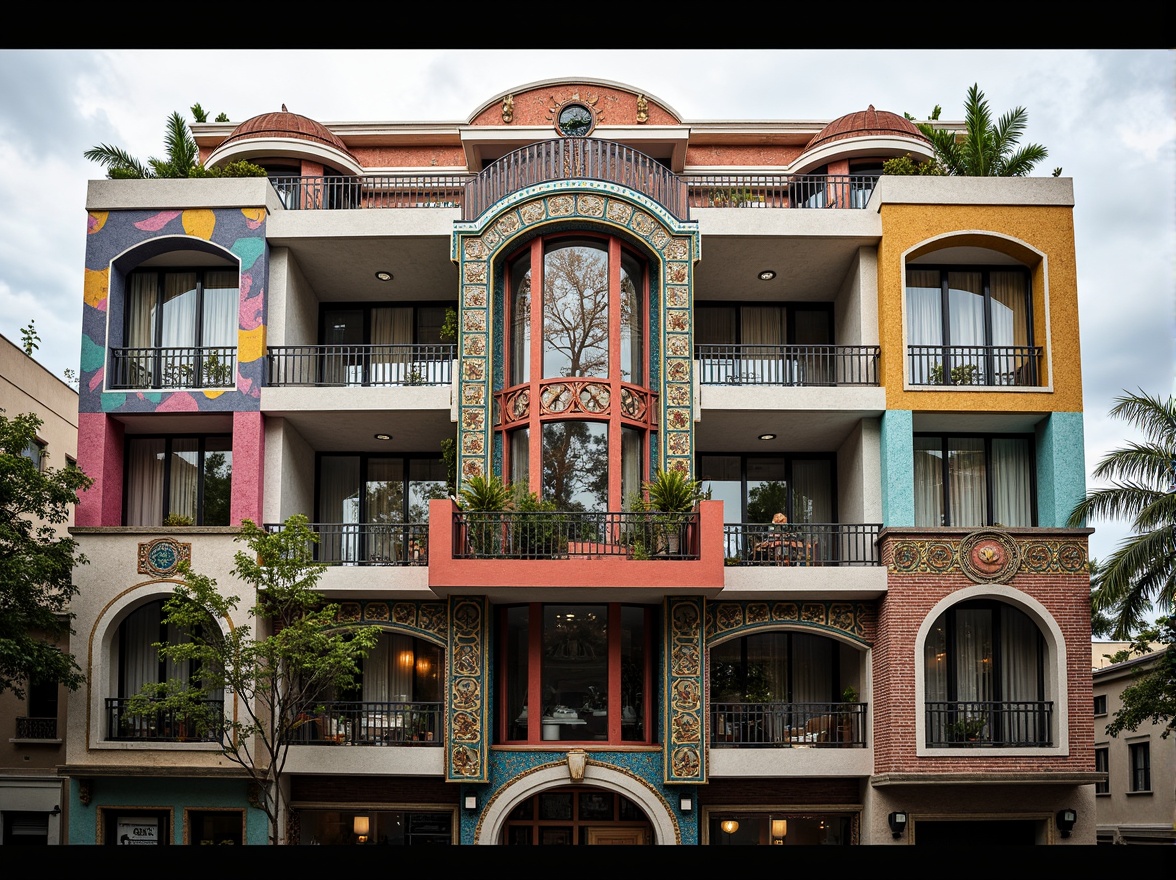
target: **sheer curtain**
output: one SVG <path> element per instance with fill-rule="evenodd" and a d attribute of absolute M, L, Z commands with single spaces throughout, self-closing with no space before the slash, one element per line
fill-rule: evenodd
<path fill-rule="evenodd" d="M 128 441 L 127 488 L 125 503 L 125 520 L 127 525 L 136 526 L 162 525 L 163 515 L 163 503 L 165 440 L 161 438 L 132 438 Z"/>
<path fill-rule="evenodd" d="M 354 562 L 358 561 L 358 527 L 352 524 L 358 524 L 360 480 L 358 456 L 323 456 L 320 466 L 320 497 L 318 518 L 323 527 L 319 547 L 322 561 L 335 561 Z"/>
<path fill-rule="evenodd" d="M 954 648 L 956 699 L 960 701 L 987 701 L 994 699 L 993 676 L 993 645 L 992 614 L 990 610 L 957 608 L 955 612 L 955 629 Z"/>
<path fill-rule="evenodd" d="M 197 506 L 200 471 L 199 441 L 194 438 L 174 438 L 171 443 L 168 513 L 190 517 L 193 524 L 199 523 Z"/>
<path fill-rule="evenodd" d="M 826 638 L 802 633 L 795 633 L 792 637 L 792 685 L 794 702 L 828 702 L 833 699 L 832 660 L 832 641 Z"/>
<path fill-rule="evenodd" d="M 362 685 L 362 701 L 367 702 L 385 702 L 390 699 L 389 670 L 391 652 L 391 636 L 386 633 L 381 633 L 375 646 L 363 660 Z"/>
<path fill-rule="evenodd" d="M 1023 347 L 1030 345 L 1029 301 L 1025 275 L 1019 272 L 993 271 L 990 275 L 992 345 L 1000 347 L 1014 346 Z M 1009 384 L 1028 384 L 1028 377 L 1018 375 L 1017 371 L 1028 363 L 1029 356 L 1028 352 L 1014 352 L 997 350 L 993 364 L 997 380 Z"/>
<path fill-rule="evenodd" d="M 907 344 L 911 346 L 937 346 L 943 344 L 942 309 L 942 297 L 940 285 L 940 273 L 936 270 L 907 269 L 906 300 Z M 925 352 L 912 357 L 910 383 L 915 384 L 928 384 L 931 380 L 931 367 L 941 361 L 941 355 Z"/>
<path fill-rule="evenodd" d="M 1000 610 L 1001 638 L 1001 671 L 1002 699 L 1007 702 L 1033 702 L 1044 698 L 1039 685 L 1041 664 L 1040 639 L 1037 627 L 1027 615 L 1012 606 L 1002 605 Z M 1000 732 L 1005 742 L 1037 742 L 1045 732 L 1043 722 L 1037 720 L 1042 716 L 1028 707 L 1008 707 L 1009 711 L 1002 713 L 1003 728 Z"/>
<path fill-rule="evenodd" d="M 786 382 L 783 361 L 783 346 L 786 339 L 784 310 L 778 306 L 743 306 L 741 310 L 741 337 L 743 346 L 755 346 L 745 350 L 745 371 L 749 370 L 758 382 Z"/>
<path fill-rule="evenodd" d="M 239 299 L 238 277 L 236 271 L 207 271 L 204 277 L 202 343 L 204 347 L 236 347 L 237 342 Z"/>
<path fill-rule="evenodd" d="M 642 282 L 640 264 L 627 253 L 622 255 L 621 276 L 621 377 L 623 381 L 641 384 L 644 377 L 644 355 L 643 334 L 644 316 L 641 291 Z"/>
<path fill-rule="evenodd" d="M 952 347 L 950 354 L 950 369 L 973 367 L 971 373 L 961 369 L 958 377 L 949 372 L 949 381 L 953 384 L 983 384 L 985 360 L 983 348 L 986 344 L 983 279 L 980 272 L 950 272 L 948 276 L 949 286 L 949 343 Z M 960 346 L 967 346 L 967 350 L 960 350 Z"/>
<path fill-rule="evenodd" d="M 1032 526 L 1031 453 L 1028 440 L 1016 438 L 995 438 L 992 442 L 992 460 L 994 511 L 994 521 L 1007 526 Z"/>
<path fill-rule="evenodd" d="M 914 485 L 915 525 L 919 527 L 938 527 L 945 524 L 943 505 L 943 463 L 942 440 L 937 437 L 917 437 L 913 438 L 914 454 Z"/>
<path fill-rule="evenodd" d="M 983 438 L 950 438 L 948 442 L 949 484 L 949 523 L 954 526 L 981 526 L 987 524 L 987 473 Z"/>
<path fill-rule="evenodd" d="M 196 276 L 194 272 L 169 272 L 164 277 L 162 330 L 161 345 L 165 347 L 190 347 L 195 345 L 196 329 Z"/>
<path fill-rule="evenodd" d="M 152 602 L 132 612 L 121 625 L 119 630 L 122 652 L 122 660 L 120 672 L 119 697 L 130 697 L 140 692 L 145 684 L 159 682 L 159 656 L 153 645 L 161 640 L 161 602 Z"/>

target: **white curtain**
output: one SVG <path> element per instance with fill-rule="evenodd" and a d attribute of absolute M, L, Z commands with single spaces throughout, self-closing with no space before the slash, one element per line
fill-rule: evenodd
<path fill-rule="evenodd" d="M 994 521 L 1006 526 L 1032 527 L 1031 457 L 1030 443 L 1025 439 L 997 438 L 992 441 L 992 460 L 994 511 Z"/>
<path fill-rule="evenodd" d="M 643 469 L 642 441 L 643 433 L 631 427 L 622 426 L 622 453 L 621 490 L 622 496 L 620 505 L 609 505 L 618 509 L 626 504 L 640 492 L 641 476 Z"/>
<path fill-rule="evenodd" d="M 133 439 L 128 440 L 127 491 L 125 501 L 127 525 L 138 526 L 162 525 L 163 515 L 163 502 L 165 441 L 161 438 Z"/>
<path fill-rule="evenodd" d="M 321 461 L 320 476 L 320 497 L 318 518 L 325 528 L 320 543 L 320 556 L 323 561 L 335 561 L 354 562 L 358 561 L 358 528 L 352 524 L 358 523 L 360 486 L 359 461 L 358 456 L 324 456 Z"/>
<path fill-rule="evenodd" d="M 195 439 L 174 438 L 171 443 L 168 513 L 188 516 L 194 524 L 199 522 L 197 514 L 198 487 L 200 480 L 199 441 Z"/>
<path fill-rule="evenodd" d="M 942 313 L 942 298 L 940 284 L 940 273 L 936 270 L 909 269 L 907 273 L 906 300 L 907 344 L 913 346 L 943 345 Z M 909 379 L 913 384 L 928 384 L 931 380 L 931 368 L 941 360 L 941 356 L 924 352 L 914 358 Z"/>
<path fill-rule="evenodd" d="M 914 484 L 915 526 L 920 527 L 938 527 L 945 524 L 943 506 L 943 465 L 942 440 L 937 437 L 915 437 L 913 441 L 914 449 Z"/>
<path fill-rule="evenodd" d="M 236 271 L 207 271 L 204 278 L 202 343 L 204 347 L 236 347 L 237 341 L 239 298 L 238 277 Z"/>
<path fill-rule="evenodd" d="M 363 660 L 362 689 L 362 701 L 367 702 L 384 702 L 389 700 L 389 659 L 391 655 L 391 635 L 382 632 L 375 646 Z"/>
<path fill-rule="evenodd" d="M 127 347 L 148 348 L 155 346 L 154 330 L 157 299 L 157 276 L 153 273 L 136 273 L 129 276 L 129 287 L 127 299 Z"/>
<path fill-rule="evenodd" d="M 986 495 L 987 473 L 984 449 L 984 441 L 980 438 L 953 438 L 948 441 L 949 517 L 951 526 L 982 526 L 987 524 L 987 499 Z"/>
<path fill-rule="evenodd" d="M 1012 606 L 1002 605 L 1001 610 L 1001 640 L 1002 686 L 1003 699 L 1007 701 L 1033 701 L 1041 698 L 1038 688 L 1038 629 L 1028 616 Z"/>
<path fill-rule="evenodd" d="M 993 677 L 993 648 L 992 615 L 990 610 L 957 608 L 954 613 L 956 624 L 954 646 L 956 697 L 958 701 L 988 701 L 994 698 Z"/>
<path fill-rule="evenodd" d="M 129 697 L 140 692 L 145 684 L 159 682 L 159 660 L 157 650 L 152 646 L 161 640 L 160 624 L 162 606 L 160 602 L 152 602 L 131 613 L 120 626 L 120 637 L 122 645 L 122 663 L 120 679 L 120 696 Z"/>
<path fill-rule="evenodd" d="M 162 334 L 161 343 L 162 347 L 190 347 L 195 344 L 196 312 L 196 275 L 192 272 L 167 273 L 164 277 Z"/>
<path fill-rule="evenodd" d="M 1024 347 L 1029 345 L 1029 304 L 1025 276 L 1019 272 L 992 271 L 990 277 L 992 344 L 999 347 L 1012 346 Z M 1026 384 L 1029 377 L 1020 375 L 1016 372 L 1027 364 L 1029 355 L 999 350 L 995 353 L 994 370 L 997 380 L 1009 384 Z"/>
<path fill-rule="evenodd" d="M 785 328 L 785 310 L 778 306 L 742 306 L 741 311 L 741 341 L 744 346 L 759 346 L 744 350 L 743 372 L 750 375 L 758 382 L 776 383 L 789 381 L 784 371 L 783 348 L 786 339 Z"/>

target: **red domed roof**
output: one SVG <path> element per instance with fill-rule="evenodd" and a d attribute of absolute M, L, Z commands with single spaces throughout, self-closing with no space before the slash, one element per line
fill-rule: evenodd
<path fill-rule="evenodd" d="M 818 146 L 834 141 L 857 137 L 876 136 L 897 136 L 914 139 L 930 144 L 929 139 L 908 119 L 888 111 L 877 111 L 871 104 L 867 110 L 847 114 L 831 122 L 809 142 L 805 148 L 806 152 Z"/>
<path fill-rule="evenodd" d="M 321 124 L 307 117 L 287 111 L 284 104 L 281 111 L 261 114 L 239 124 L 220 146 L 221 148 L 237 141 L 261 138 L 291 138 L 326 145 L 339 150 L 348 156 L 354 158 L 341 139 Z"/>

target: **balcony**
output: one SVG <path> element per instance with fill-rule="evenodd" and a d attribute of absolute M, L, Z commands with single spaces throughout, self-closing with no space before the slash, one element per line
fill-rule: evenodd
<path fill-rule="evenodd" d="M 972 386 L 1039 387 L 1041 347 L 968 345 L 964 346 L 912 345 L 908 347 L 908 384 L 924 386 Z"/>
<path fill-rule="evenodd" d="M 695 346 L 700 385 L 840 386 L 845 385 L 879 386 L 878 363 L 881 349 L 877 346 L 798 345 L 760 345 L 709 344 Z"/>
<path fill-rule="evenodd" d="M 18 716 L 15 720 L 15 739 L 22 740 L 32 740 L 55 741 L 59 739 L 58 732 L 58 721 L 56 717 L 26 717 Z"/>
<path fill-rule="evenodd" d="M 724 527 L 725 564 L 729 566 L 879 566 L 881 562 L 876 544 L 883 524 L 825 523 L 803 523 L 780 525 L 756 523 L 726 523 Z"/>
<path fill-rule="evenodd" d="M 863 748 L 866 744 L 866 703 L 771 702 L 767 703 L 710 703 L 710 744 L 712 748 Z"/>
<path fill-rule="evenodd" d="M 417 702 L 327 701 L 321 705 L 321 711 L 299 718 L 290 745 L 422 746 L 441 746 L 443 742 L 442 704 L 438 702 Z"/>
<path fill-rule="evenodd" d="M 695 536 L 699 527 L 699 512 L 678 513 L 555 511 L 498 512 L 460 511 L 454 517 L 454 559 L 559 559 L 616 557 L 634 559 L 683 560 L 699 558 L 699 546 Z"/>
<path fill-rule="evenodd" d="M 112 348 L 107 387 L 114 389 L 157 389 L 234 388 L 236 383 L 236 364 L 237 350 L 235 346 L 206 347 Z"/>
<path fill-rule="evenodd" d="M 143 714 L 131 714 L 129 710 L 131 698 L 106 698 L 105 703 L 105 716 L 106 741 L 153 742 L 220 742 L 220 730 L 223 723 L 223 703 L 220 699 L 203 701 L 204 711 L 209 717 L 211 730 L 198 734 L 194 719 L 175 710 L 160 710 Z"/>
<path fill-rule="evenodd" d="M 1052 725 L 1053 703 L 1048 701 L 929 701 L 925 704 L 926 718 L 926 741 L 928 747 L 967 748 L 1024 747 L 1047 747 L 1052 745 Z"/>
<path fill-rule="evenodd" d="M 416 345 L 412 344 L 379 344 L 375 345 L 314 345 L 269 347 L 268 352 L 268 385 L 275 387 L 307 386 L 316 387 L 345 386 L 381 387 L 396 386 L 449 385 L 452 380 L 452 367 L 456 347 L 451 344 Z"/>
<path fill-rule="evenodd" d="M 313 558 L 316 563 L 334 566 L 423 566 L 428 564 L 428 523 L 309 523 L 307 527 L 319 537 L 313 551 Z M 264 527 L 268 532 L 279 532 L 284 526 L 279 523 L 267 523 Z"/>

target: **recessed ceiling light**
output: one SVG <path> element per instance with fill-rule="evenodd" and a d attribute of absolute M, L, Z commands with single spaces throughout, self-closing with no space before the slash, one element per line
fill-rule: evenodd
<path fill-rule="evenodd" d="M 776 434 L 772 433 L 764 433 L 759 435 L 759 439 L 765 441 L 772 440 L 776 438 Z"/>
<path fill-rule="evenodd" d="M 385 433 L 376 433 L 374 435 L 375 439 L 383 441 L 388 441 L 392 439 L 392 435 Z"/>
<path fill-rule="evenodd" d="M 381 270 L 376 272 L 375 273 L 375 277 L 379 280 L 385 282 L 391 281 L 393 277 L 392 273 L 385 270 Z"/>
<path fill-rule="evenodd" d="M 775 278 L 776 274 L 775 270 L 769 269 L 759 271 L 758 275 L 759 279 L 765 281 L 769 281 Z"/>

